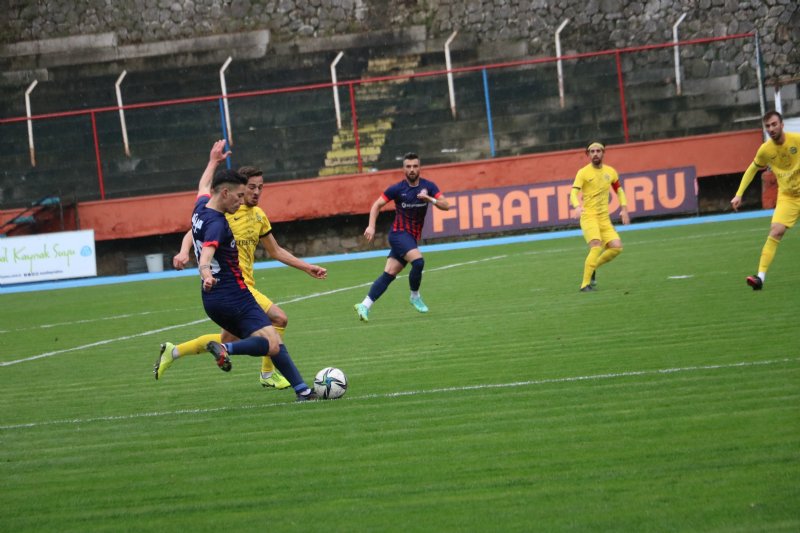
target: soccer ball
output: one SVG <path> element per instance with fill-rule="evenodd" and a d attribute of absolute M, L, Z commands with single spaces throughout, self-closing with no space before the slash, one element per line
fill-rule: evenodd
<path fill-rule="evenodd" d="M 324 399 L 336 399 L 342 397 L 347 390 L 348 382 L 346 375 L 340 369 L 332 367 L 328 367 L 319 371 L 316 376 L 314 382 L 314 390 L 318 397 Z"/>

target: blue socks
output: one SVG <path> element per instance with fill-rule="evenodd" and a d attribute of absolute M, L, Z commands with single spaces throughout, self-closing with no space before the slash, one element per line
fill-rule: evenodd
<path fill-rule="evenodd" d="M 284 344 L 281 343 L 279 353 L 271 358 L 274 365 L 290 383 L 297 393 L 303 392 L 309 389 L 289 354 Z M 229 355 L 235 355 L 266 356 L 269 351 L 269 343 L 266 338 L 253 336 L 246 339 L 223 344 L 227 350 Z"/>
<path fill-rule="evenodd" d="M 368 294 L 368 296 L 373 302 L 377 300 L 386 290 L 391 282 L 395 281 L 395 277 L 385 272 L 383 272 L 375 281 L 372 285 Z"/>
<path fill-rule="evenodd" d="M 409 282 L 410 290 L 415 292 L 419 290 L 421 283 L 422 278 L 422 274 L 424 267 L 424 258 L 419 258 L 411 262 L 411 270 L 409 274 Z"/>
<path fill-rule="evenodd" d="M 294 390 L 299 394 L 309 388 L 304 381 L 287 350 L 284 344 L 280 344 L 280 352 L 276 355 L 271 357 L 272 361 L 275 366 L 291 384 Z"/>
<path fill-rule="evenodd" d="M 224 344 L 227 350 L 229 355 L 236 355 L 265 356 L 269 353 L 269 343 L 266 338 L 254 336 L 244 339 Z"/>

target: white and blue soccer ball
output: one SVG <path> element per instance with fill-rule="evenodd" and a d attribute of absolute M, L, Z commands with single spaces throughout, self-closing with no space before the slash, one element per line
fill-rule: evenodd
<path fill-rule="evenodd" d="M 344 396 L 348 386 L 348 381 L 346 376 L 342 370 L 334 367 L 327 367 L 318 372 L 314 380 L 314 390 L 318 397 L 324 399 L 336 399 Z"/>

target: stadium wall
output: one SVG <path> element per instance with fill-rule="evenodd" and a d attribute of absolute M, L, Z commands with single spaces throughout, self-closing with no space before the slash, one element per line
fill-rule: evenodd
<path fill-rule="evenodd" d="M 767 79 L 775 82 L 796 76 L 800 57 L 800 4 L 794 0 L 650 0 L 646 2 L 622 0 L 523 0 L 515 3 L 507 0 L 432 0 L 425 2 L 402 0 L 196 0 L 192 2 L 164 2 L 145 0 L 111 3 L 106 0 L 85 0 L 79 3 L 14 0 L 8 3 L 0 22 L 0 57 L 14 57 L 29 44 L 51 39 L 107 33 L 113 34 L 114 46 L 136 45 L 171 40 L 200 38 L 227 33 L 268 30 L 273 42 L 306 44 L 345 33 L 362 33 L 425 25 L 426 40 L 443 39 L 458 29 L 459 41 L 471 40 L 496 57 L 496 46 L 527 56 L 555 55 L 553 34 L 565 19 L 570 19 L 560 38 L 567 54 L 669 41 L 672 37 L 672 26 L 685 12 L 686 18 L 680 28 L 681 40 L 730 35 L 757 30 L 760 34 Z M 749 42 L 739 50 L 717 50 L 698 58 L 687 58 L 685 66 L 694 78 L 730 70 L 752 58 L 753 44 Z M 67 39 L 63 46 L 75 46 Z"/>
<path fill-rule="evenodd" d="M 281 243 L 301 256 L 359 251 L 368 246 L 360 236 L 372 203 L 388 185 L 403 178 L 399 170 L 266 184 L 261 203 L 276 228 Z M 129 263 L 126 267 L 126 256 L 139 256 L 143 267 L 143 254 L 163 252 L 168 258 L 178 250 L 181 234 L 187 230 L 196 191 L 182 193 L 78 203 L 76 216 L 67 218 L 67 224 L 79 223 L 81 229 L 94 229 L 98 246 L 99 274 L 121 274 L 132 271 Z M 727 133 L 608 146 L 606 161 L 622 174 L 688 166 L 694 167 L 700 183 L 700 211 L 712 212 L 724 209 L 762 140 L 760 129 Z M 571 179 L 577 170 L 588 162 L 583 149 L 444 165 L 424 166 L 422 174 L 436 182 L 445 193 L 548 182 Z M 761 193 L 756 186 L 751 186 L 750 207 L 761 207 Z M 15 216 L 20 210 L 0 212 L 0 225 Z M 383 213 L 381 232 L 388 226 L 391 213 Z M 377 243 L 385 236 L 380 232 Z"/>

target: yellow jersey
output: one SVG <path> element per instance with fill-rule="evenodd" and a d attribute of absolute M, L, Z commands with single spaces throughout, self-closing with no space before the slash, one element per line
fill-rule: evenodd
<path fill-rule="evenodd" d="M 267 236 L 272 230 L 271 223 L 262 209 L 258 206 L 250 207 L 243 204 L 234 214 L 225 213 L 237 244 L 239 264 L 246 284 L 250 287 L 255 287 L 254 274 L 254 266 L 255 252 L 261 238 Z"/>
<path fill-rule="evenodd" d="M 762 144 L 758 150 L 754 159 L 754 164 L 760 168 L 769 167 L 776 178 L 779 190 L 791 196 L 800 197 L 800 133 L 784 132 L 785 140 L 780 146 L 770 139 Z"/>
<path fill-rule="evenodd" d="M 583 212 L 587 214 L 593 214 L 597 215 L 608 214 L 609 196 L 610 188 L 614 187 L 619 197 L 621 207 L 626 205 L 625 197 L 620 186 L 618 174 L 614 168 L 604 164 L 600 168 L 596 168 L 590 163 L 577 172 L 573 185 L 573 193 L 571 199 L 574 207 L 578 208 L 576 189 L 582 193 L 583 201 Z"/>

